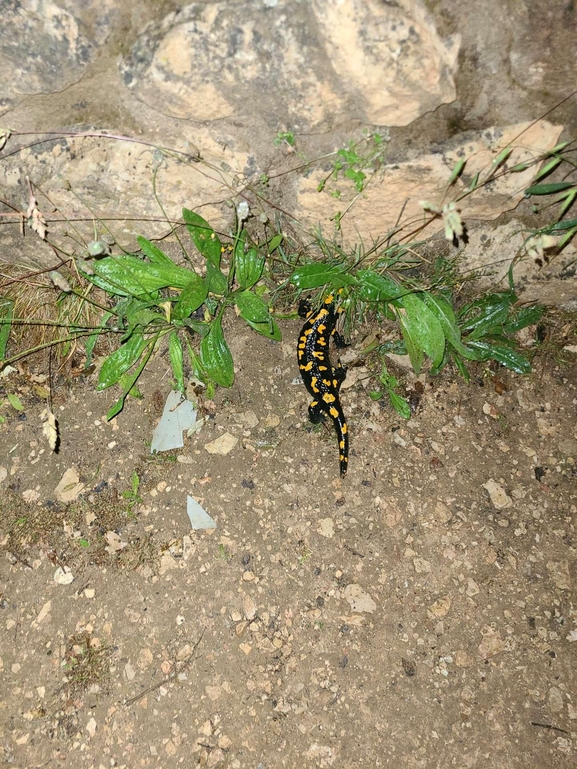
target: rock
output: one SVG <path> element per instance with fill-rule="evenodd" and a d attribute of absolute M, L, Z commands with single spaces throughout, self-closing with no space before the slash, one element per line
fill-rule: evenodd
<path fill-rule="evenodd" d="M 560 562 L 549 561 L 546 565 L 557 588 L 570 591 L 572 590 L 573 585 L 569 569 L 569 561 L 558 561 Z"/>
<path fill-rule="evenodd" d="M 94 737 L 96 733 L 97 725 L 96 721 L 93 716 L 87 723 L 85 728 L 88 733 L 90 737 Z"/>
<path fill-rule="evenodd" d="M 452 602 L 450 596 L 444 596 L 444 597 L 437 599 L 434 603 L 430 605 L 427 611 L 428 616 L 432 619 L 436 618 L 445 617 L 448 613 L 451 607 Z"/>
<path fill-rule="evenodd" d="M 54 574 L 54 580 L 56 584 L 65 585 L 72 584 L 70 583 L 74 580 L 74 576 L 71 570 L 67 565 L 63 567 L 58 567 Z"/>
<path fill-rule="evenodd" d="M 413 558 L 413 563 L 416 573 L 429 573 L 431 570 L 431 564 L 426 560 L 417 556 L 416 558 Z"/>
<path fill-rule="evenodd" d="M 257 612 L 257 608 L 255 603 L 251 596 L 245 595 L 243 598 L 243 610 L 245 618 L 249 621 L 252 621 L 255 617 Z"/>
<path fill-rule="evenodd" d="M 512 500 L 506 493 L 502 486 L 494 481 L 493 479 L 490 479 L 482 486 L 487 490 L 492 504 L 498 510 L 506 509 L 512 505 Z"/>
<path fill-rule="evenodd" d="M 332 538 L 334 535 L 334 521 L 330 518 L 324 518 L 319 521 L 317 528 L 317 532 L 322 536 L 326 538 Z"/>
<path fill-rule="evenodd" d="M 375 602 L 368 593 L 361 588 L 359 584 L 348 584 L 343 593 L 344 598 L 350 605 L 352 611 L 358 613 L 373 613 L 377 606 Z"/>
<path fill-rule="evenodd" d="M 490 626 L 485 625 L 481 630 L 481 632 L 483 639 L 478 648 L 479 655 L 484 659 L 487 659 L 496 655 L 504 651 L 506 647 L 506 644 L 504 640 L 497 631 Z"/>
<path fill-rule="evenodd" d="M 57 499 L 63 503 L 67 503 L 75 500 L 84 490 L 84 484 L 80 483 L 78 474 L 74 468 L 69 468 L 64 474 L 54 491 Z"/>
<path fill-rule="evenodd" d="M 247 411 L 245 412 L 240 412 L 234 415 L 234 418 L 236 422 L 246 429 L 251 429 L 257 426 L 259 422 L 257 415 L 252 411 Z"/>
<path fill-rule="evenodd" d="M 466 595 L 469 597 L 472 597 L 476 595 L 480 592 L 480 589 L 476 582 L 470 577 L 467 581 Z"/>
<path fill-rule="evenodd" d="M 239 440 L 234 436 L 227 432 L 218 438 L 204 446 L 206 451 L 211 454 L 226 455 L 235 447 Z"/>
<path fill-rule="evenodd" d="M 552 687 L 549 691 L 548 698 L 548 704 L 549 710 L 553 713 L 559 713 L 563 711 L 564 707 L 564 699 L 562 691 L 556 687 Z"/>

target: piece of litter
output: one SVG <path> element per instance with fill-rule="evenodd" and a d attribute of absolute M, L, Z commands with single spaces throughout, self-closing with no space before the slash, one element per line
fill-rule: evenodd
<path fill-rule="evenodd" d="M 211 518 L 197 501 L 188 495 L 187 498 L 187 512 L 191 525 L 192 529 L 198 530 L 215 529 L 217 525 L 215 521 Z"/>
<path fill-rule="evenodd" d="M 188 400 L 184 399 L 181 393 L 173 390 L 168 394 L 161 419 L 153 432 L 153 436 L 151 444 L 151 453 L 166 451 L 183 447 L 183 432 L 190 429 L 195 425 L 197 412 L 193 404 Z"/>

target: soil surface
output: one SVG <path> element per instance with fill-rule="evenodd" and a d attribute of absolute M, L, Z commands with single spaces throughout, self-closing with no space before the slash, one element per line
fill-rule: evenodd
<path fill-rule="evenodd" d="M 351 368 L 341 396 L 352 436 L 349 474 L 340 481 L 335 432 L 306 422 L 308 395 L 297 379 L 295 352 L 299 323 L 284 323 L 282 344 L 269 342 L 234 323 L 227 331 L 238 367 L 235 385 L 206 405 L 207 423 L 179 451 L 151 457 L 149 443 L 170 386 L 168 355 L 159 355 L 141 381 L 142 399 L 131 399 L 112 424 L 103 417 L 119 393 L 96 393 L 94 376 L 52 386 L 61 439 L 54 455 L 42 435 L 43 378 L 26 367 L 1 382 L 2 390 L 18 394 L 25 410 L 7 412 L 0 433 L 2 584 L 0 631 L 2 673 L 0 719 L 4 762 L 13 767 L 229 767 L 233 769 L 273 769 L 277 767 L 426 767 L 575 768 L 577 615 L 572 599 L 575 571 L 577 504 L 576 370 L 558 358 L 537 359 L 531 377 L 479 368 L 469 385 L 446 374 L 412 389 L 413 417 L 406 423 L 385 404 L 371 401 L 364 372 Z M 193 532 L 186 513 L 186 495 L 194 496 L 218 524 L 212 532 Z M 239 440 L 228 455 L 209 454 L 204 446 L 227 432 Z M 55 490 L 66 471 L 72 469 L 58 495 Z"/>

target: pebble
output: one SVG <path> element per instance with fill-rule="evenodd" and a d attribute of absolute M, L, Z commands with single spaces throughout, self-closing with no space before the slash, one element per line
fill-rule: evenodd
<path fill-rule="evenodd" d="M 449 611 L 451 607 L 452 602 L 450 596 L 444 596 L 444 597 L 437 599 L 434 603 L 430 605 L 427 611 L 428 616 L 432 619 L 434 618 L 445 617 Z"/>
<path fill-rule="evenodd" d="M 350 605 L 352 611 L 358 613 L 372 613 L 376 610 L 377 604 L 367 592 L 359 585 L 354 583 L 347 585 L 343 593 L 343 596 Z"/>
<path fill-rule="evenodd" d="M 205 449 L 208 453 L 218 455 L 226 455 L 235 447 L 239 439 L 227 432 L 218 438 L 204 446 Z"/>
<path fill-rule="evenodd" d="M 502 486 L 494 481 L 493 479 L 489 479 L 483 486 L 488 492 L 491 502 L 495 508 L 499 510 L 507 508 L 512 505 L 512 500 L 506 493 Z"/>
<path fill-rule="evenodd" d="M 322 520 L 321 518 L 317 527 L 317 532 L 322 536 L 326 538 L 332 538 L 335 532 L 333 519 L 329 518 L 323 518 Z"/>
<path fill-rule="evenodd" d="M 252 571 L 248 570 L 244 571 L 242 577 L 243 581 L 250 582 L 254 580 L 255 579 L 255 575 Z"/>

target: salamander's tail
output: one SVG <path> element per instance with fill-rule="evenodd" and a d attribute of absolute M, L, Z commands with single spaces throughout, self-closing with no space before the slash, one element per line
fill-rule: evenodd
<path fill-rule="evenodd" d="M 340 475 L 344 478 L 348 468 L 349 444 L 348 433 L 348 428 L 342 409 L 338 407 L 338 415 L 333 417 L 338 440 L 339 449 L 340 471 Z"/>

